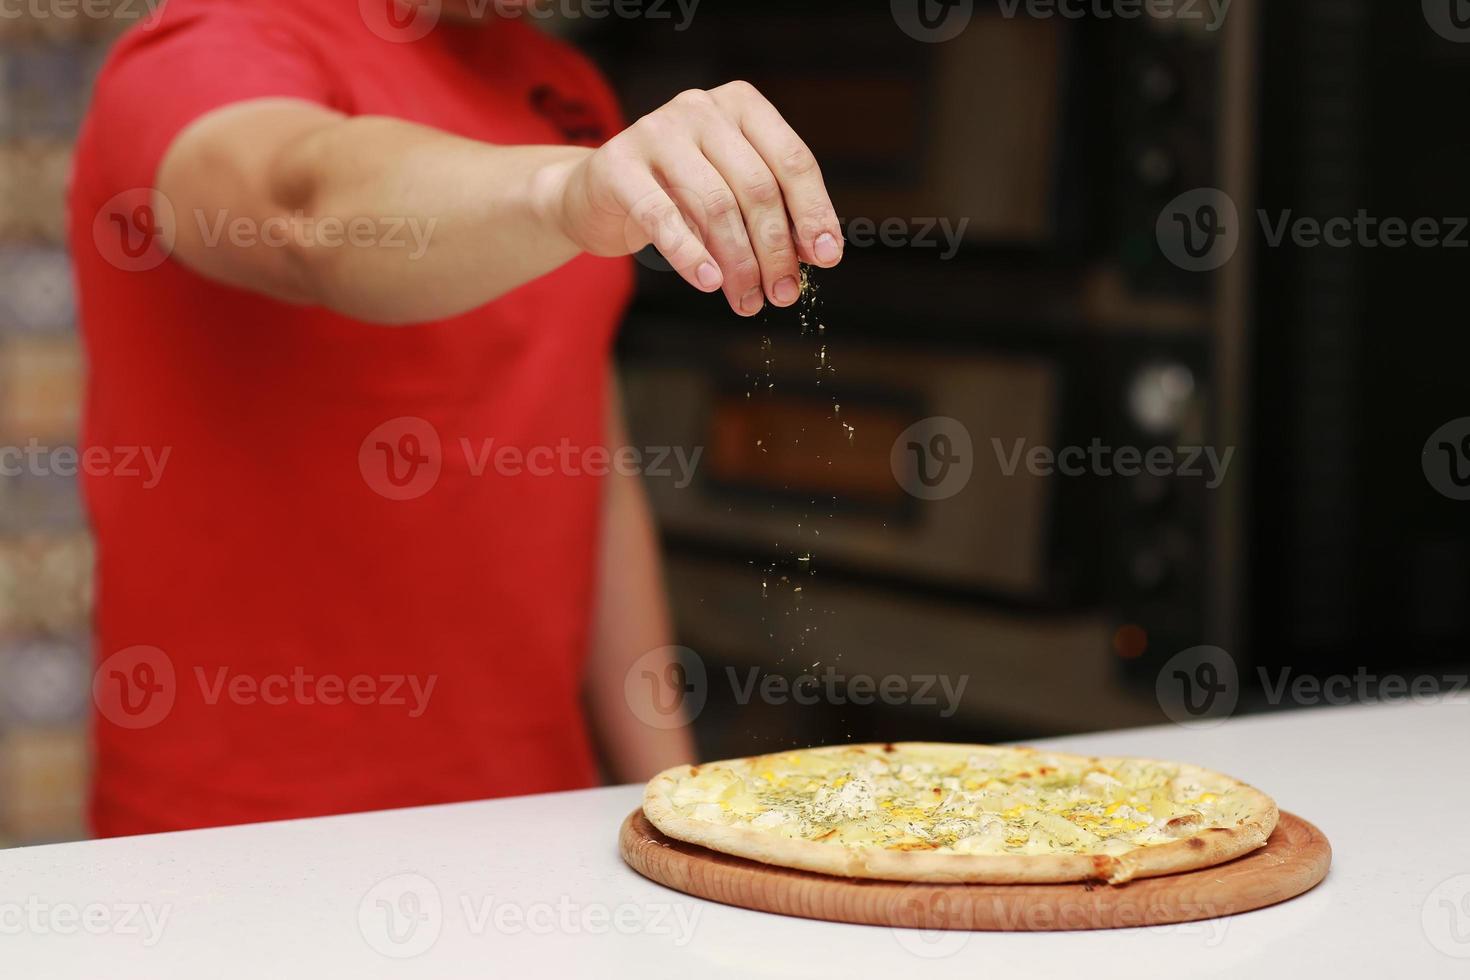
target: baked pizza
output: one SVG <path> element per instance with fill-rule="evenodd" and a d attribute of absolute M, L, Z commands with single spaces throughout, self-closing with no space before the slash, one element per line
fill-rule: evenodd
<path fill-rule="evenodd" d="M 1021 748 L 939 743 L 902 743 L 824 747 L 668 769 L 649 782 L 644 799 L 645 816 L 666 836 L 771 865 L 857 878 L 980 883 L 1033 883 L 1102 880 L 1113 884 L 1220 864 L 1265 844 L 1279 814 L 1271 797 L 1235 779 L 1194 765 L 1135 758 L 1080 756 Z"/>

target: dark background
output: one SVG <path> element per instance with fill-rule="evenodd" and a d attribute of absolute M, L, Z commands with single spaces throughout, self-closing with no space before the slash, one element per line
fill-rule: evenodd
<path fill-rule="evenodd" d="M 933 358 L 1039 356 L 1056 367 L 1056 444 L 1173 444 L 1139 431 L 1126 406 L 1130 380 L 1150 363 L 1186 364 L 1195 375 L 1202 441 L 1238 450 L 1226 484 L 1211 492 L 1179 477 L 1164 491 L 1121 477 L 1056 478 L 1035 490 L 1046 497 L 1044 583 L 1020 593 L 974 581 L 960 586 L 818 552 L 820 585 L 890 599 L 916 618 L 965 613 L 1002 617 L 1040 637 L 1030 664 L 1061 687 L 1091 685 L 1098 675 L 1079 658 L 1111 661 L 1094 724 L 1137 720 L 1127 694 L 1153 695 L 1161 664 L 1197 644 L 1223 647 L 1239 667 L 1241 711 L 1298 705 L 1262 690 L 1263 677 L 1368 675 L 1353 695 L 1376 696 L 1382 675 L 1436 676 L 1463 666 L 1470 650 L 1470 532 L 1464 503 L 1435 491 L 1420 464 L 1429 433 L 1467 413 L 1467 341 L 1458 308 L 1470 234 L 1456 247 L 1269 247 L 1252 211 L 1327 219 L 1336 215 L 1444 219 L 1470 214 L 1465 184 L 1470 145 L 1449 110 L 1470 82 L 1470 46 L 1437 35 L 1416 5 L 1325 1 L 1234 5 L 1217 33 L 1117 19 L 1050 20 L 1060 39 L 1047 204 L 1052 226 L 1046 241 L 972 240 L 951 260 L 915 247 L 852 249 L 842 268 L 818 275 L 833 361 L 840 378 L 845 346 Z M 995 76 L 960 118 L 941 119 L 933 106 L 949 97 L 937 50 L 898 31 L 885 5 L 834 15 L 829 4 L 707 3 L 685 34 L 614 22 L 593 33 L 595 47 L 639 114 L 657 102 L 635 96 L 747 77 L 757 83 L 809 73 L 817 90 L 839 75 L 918 94 L 913 101 L 914 154 L 956 123 L 1002 142 L 1037 122 L 1023 106 L 1046 70 Z M 712 379 L 767 337 L 799 360 L 805 351 L 795 318 L 776 312 L 749 326 L 649 270 L 623 348 L 629 371 L 672 361 Z M 940 717 L 916 708 L 772 708 L 757 722 L 746 705 L 703 729 L 714 746 L 735 752 L 748 742 L 880 737 L 897 729 L 929 736 L 1024 737 L 1069 727 L 1033 705 Z M 1245 245 L 1221 271 L 1194 274 L 1170 266 L 1154 239 L 1154 219 L 1175 194 L 1206 186 L 1227 188 L 1240 207 Z M 1024 700 L 1033 687 L 998 676 L 1014 670 L 1001 635 L 978 624 L 947 629 L 952 658 L 867 635 L 872 663 L 968 671 L 1002 696 Z M 757 635 L 730 637 L 707 611 L 709 586 L 691 586 L 679 605 L 685 642 L 710 658 L 796 674 L 787 651 Z M 668 535 L 674 566 L 725 563 L 728 591 L 759 590 L 758 568 L 781 560 L 780 549 L 755 540 L 733 549 L 694 528 Z M 825 153 L 812 138 L 845 218 L 868 214 L 847 188 L 872 183 L 873 163 Z M 916 371 L 871 396 L 908 403 L 912 418 L 944 408 Z M 1057 622 L 1094 615 L 1108 627 L 1092 650 L 1042 639 Z M 866 134 L 891 118 L 858 101 L 822 128 Z M 1000 7 L 979 4 L 969 31 L 993 30 Z M 973 485 L 956 499 L 983 511 L 992 502 Z M 758 512 L 785 487 L 734 504 Z M 978 461 L 987 455 L 984 417 L 973 427 Z M 1138 634 L 1115 635 L 1124 624 L 1142 628 L 1147 648 L 1134 657 Z M 1098 278 L 1123 283 L 1116 296 L 1100 301 Z M 839 663 L 852 649 L 818 649 Z M 973 181 L 1005 179 L 977 167 Z"/>

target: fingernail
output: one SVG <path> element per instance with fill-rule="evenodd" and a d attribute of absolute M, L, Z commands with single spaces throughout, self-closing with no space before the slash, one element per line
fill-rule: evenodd
<path fill-rule="evenodd" d="M 819 262 L 828 263 L 834 262 L 839 259 L 841 252 L 839 245 L 834 236 L 829 233 L 824 233 L 816 241 L 814 247 L 815 255 Z"/>
<path fill-rule="evenodd" d="M 697 280 L 703 289 L 712 290 L 718 288 L 722 280 L 720 271 L 713 263 L 706 262 L 699 266 L 697 273 Z"/>
<path fill-rule="evenodd" d="M 762 291 L 759 287 L 755 287 L 743 294 L 740 304 L 741 310 L 748 315 L 752 315 L 761 311 L 764 305 L 764 296 Z"/>
<path fill-rule="evenodd" d="M 796 280 L 792 277 L 785 277 L 777 282 L 773 288 L 773 297 L 778 304 L 789 305 L 796 302 L 800 295 L 800 288 Z"/>

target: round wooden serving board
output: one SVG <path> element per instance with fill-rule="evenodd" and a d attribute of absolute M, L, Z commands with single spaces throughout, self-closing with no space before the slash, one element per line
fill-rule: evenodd
<path fill-rule="evenodd" d="M 849 923 L 930 929 L 1023 931 L 1097 929 L 1158 925 L 1227 916 L 1279 903 L 1308 891 L 1325 877 L 1332 857 L 1329 842 L 1316 826 L 1284 811 L 1266 846 L 1225 864 L 1192 872 L 1138 880 L 1117 886 L 1097 882 L 1041 885 L 988 885 L 896 882 L 845 878 L 765 865 L 666 837 L 651 824 L 640 808 L 627 817 L 620 831 L 620 853 L 628 865 L 647 878 L 681 892 L 728 905 L 793 916 Z"/>

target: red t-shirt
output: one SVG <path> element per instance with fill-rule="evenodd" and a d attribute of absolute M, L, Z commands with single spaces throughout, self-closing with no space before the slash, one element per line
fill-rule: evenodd
<path fill-rule="evenodd" d="M 169 0 L 159 22 L 123 38 L 103 71 L 77 149 L 70 197 L 72 242 L 89 365 L 83 442 L 135 460 L 83 478 L 97 545 L 94 826 L 112 835 L 567 789 L 590 785 L 596 772 L 579 694 L 594 595 L 606 421 L 604 407 L 610 344 L 631 289 L 631 263 L 583 257 L 489 305 L 454 319 L 400 328 L 379 327 L 212 283 L 164 256 L 142 198 L 171 139 L 200 115 L 239 100 L 283 96 L 311 100 L 345 113 L 393 116 L 498 144 L 596 143 L 619 128 L 618 109 L 597 72 L 570 48 L 523 21 L 438 26 L 414 41 L 390 20 L 370 25 L 357 0 Z"/>

